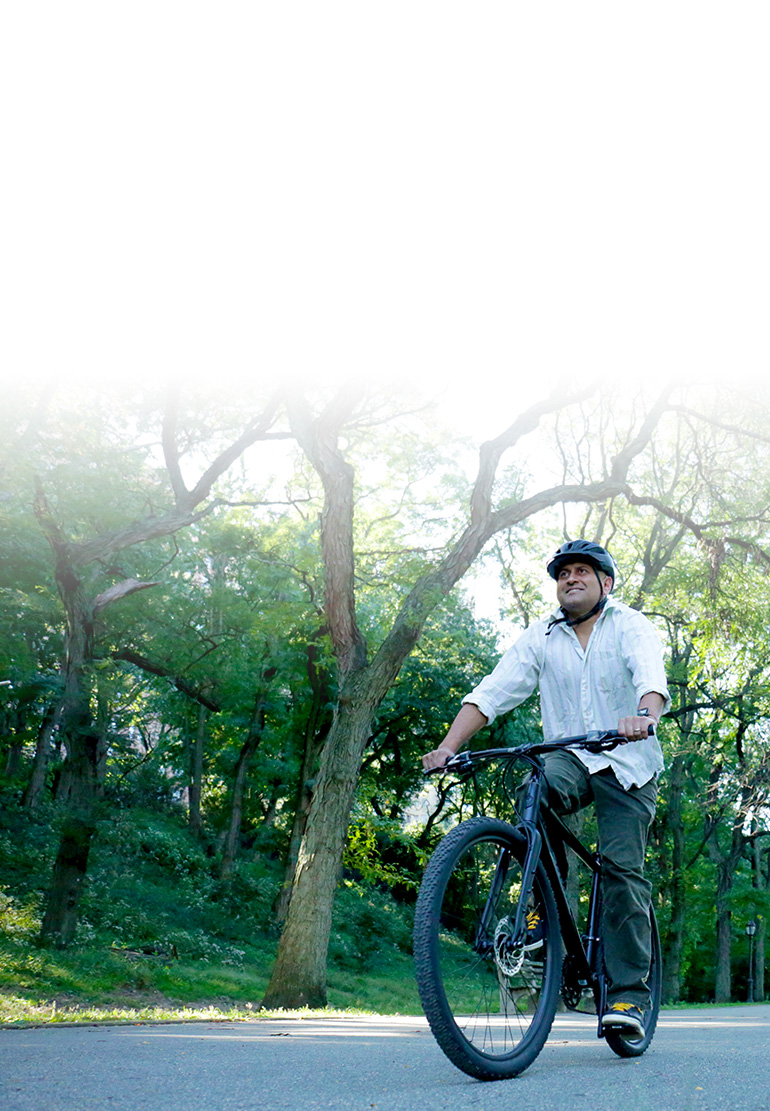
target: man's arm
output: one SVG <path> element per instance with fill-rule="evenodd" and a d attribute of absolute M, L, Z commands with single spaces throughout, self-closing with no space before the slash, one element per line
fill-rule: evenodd
<path fill-rule="evenodd" d="M 640 700 L 638 710 L 648 709 L 649 715 L 636 715 L 623 718 L 618 722 L 617 732 L 631 740 L 639 740 L 648 736 L 648 727 L 651 723 L 656 727 L 664 709 L 666 700 L 660 693 L 653 691 L 645 693 Z"/>
<path fill-rule="evenodd" d="M 423 768 L 428 771 L 443 767 L 449 757 L 453 755 L 482 728 L 487 724 L 487 717 L 473 703 L 465 703 L 461 707 L 444 740 L 438 748 L 426 754 L 422 758 Z"/>

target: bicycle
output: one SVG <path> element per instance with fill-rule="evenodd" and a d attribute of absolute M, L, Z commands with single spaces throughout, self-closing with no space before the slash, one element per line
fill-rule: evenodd
<path fill-rule="evenodd" d="M 462 1071 L 481 1080 L 514 1078 L 532 1064 L 548 1039 L 560 996 L 568 1009 L 576 1011 L 592 1005 L 599 1017 L 597 1033 L 619 1057 L 638 1057 L 646 1051 L 654 1035 L 660 1004 L 662 970 L 658 927 L 651 906 L 652 960 L 648 979 L 652 1003 L 644 1018 L 644 1037 L 616 1028 L 601 1028 L 608 995 L 601 932 L 601 856 L 584 846 L 555 813 L 541 811 L 545 753 L 570 747 L 603 752 L 626 740 L 614 732 L 597 732 L 562 740 L 457 754 L 439 771 L 474 781 L 481 768 L 498 761 L 499 787 L 515 810 L 513 774 L 523 763 L 530 767 L 530 777 L 520 791 L 520 820 L 517 825 L 482 815 L 460 823 L 441 840 L 424 873 L 415 912 L 414 957 L 419 994 L 430 1028 L 443 1052 Z M 565 863 L 567 847 L 592 874 L 585 931 L 581 933 L 571 908 L 559 862 Z"/>

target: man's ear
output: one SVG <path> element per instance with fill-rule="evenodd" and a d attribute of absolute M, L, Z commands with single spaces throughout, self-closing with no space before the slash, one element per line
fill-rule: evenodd
<path fill-rule="evenodd" d="M 614 581 L 612 577 L 606 574 L 605 573 L 602 585 L 603 594 L 609 595 L 614 585 Z"/>

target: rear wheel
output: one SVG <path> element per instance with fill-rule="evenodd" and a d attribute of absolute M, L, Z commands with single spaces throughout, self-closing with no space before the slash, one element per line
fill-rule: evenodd
<path fill-rule="evenodd" d="M 649 978 L 651 1004 L 644 1017 L 644 1037 L 636 1038 L 622 1033 L 620 1029 L 608 1028 L 604 1035 L 609 1046 L 618 1056 L 626 1058 L 641 1056 L 650 1044 L 654 1034 L 660 1009 L 662 986 L 662 961 L 659 932 L 654 910 L 651 906 L 650 914 L 651 920 L 651 964 Z"/>
<path fill-rule="evenodd" d="M 532 1063 L 547 1039 L 555 1013 L 561 976 L 561 941 L 555 900 L 541 864 L 537 868 L 532 894 L 526 908 L 531 928 L 522 945 L 514 946 L 512 936 L 521 887 L 522 867 L 526 852 L 526 840 L 505 822 L 481 817 L 462 823 L 443 839 L 425 871 L 416 908 L 414 942 L 416 976 L 422 1003 L 433 1033 L 443 1051 L 459 1069 L 479 1079 L 500 1079 L 516 1076 Z"/>

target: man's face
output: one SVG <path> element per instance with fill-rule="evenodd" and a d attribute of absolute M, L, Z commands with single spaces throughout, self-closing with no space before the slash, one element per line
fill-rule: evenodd
<path fill-rule="evenodd" d="M 571 616 L 580 616 L 591 610 L 605 593 L 609 592 L 612 580 L 601 571 L 597 572 L 591 564 L 575 561 L 564 566 L 558 574 L 556 584 L 558 601 L 563 610 Z"/>

